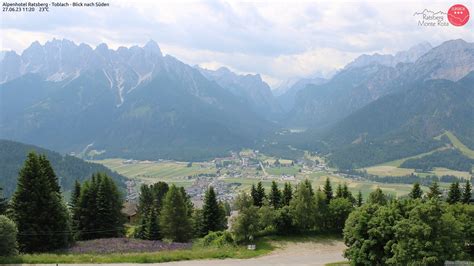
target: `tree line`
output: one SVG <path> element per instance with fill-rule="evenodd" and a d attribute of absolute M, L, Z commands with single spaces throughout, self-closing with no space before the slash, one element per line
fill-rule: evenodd
<path fill-rule="evenodd" d="M 370 195 L 378 200 L 370 200 L 350 214 L 346 222 L 343 234 L 345 243 L 348 248 L 345 251 L 344 256 L 350 260 L 352 265 L 444 265 L 445 261 L 470 260 L 474 254 L 473 250 L 474 238 L 474 206 L 469 204 L 471 197 L 471 186 L 468 180 L 463 190 L 458 183 L 453 183 L 450 188 L 445 202 L 442 197 L 442 193 L 436 182 L 431 185 L 429 191 L 425 196 L 417 182 L 406 199 L 390 199 L 384 195 L 380 189 Z"/>
<path fill-rule="evenodd" d="M 138 225 L 134 231 L 134 237 L 142 239 L 155 240 L 168 239 L 174 241 L 184 242 L 188 241 L 192 238 L 205 236 L 210 232 L 223 231 L 227 226 L 227 217 L 230 211 L 230 206 L 218 200 L 214 188 L 211 186 L 206 190 L 202 209 L 194 208 L 193 204 L 183 187 L 169 186 L 164 182 L 159 182 L 151 185 L 142 185 L 139 199 L 138 210 L 138 214 L 140 218 Z"/>
<path fill-rule="evenodd" d="M 344 254 L 354 264 L 406 264 L 413 263 L 432 265 L 440 264 L 446 260 L 463 259 L 473 255 L 472 248 L 474 241 L 474 205 L 470 205 L 472 188 L 469 180 L 462 186 L 459 181 L 452 183 L 447 193 L 443 194 L 437 182 L 431 184 L 428 192 L 424 193 L 419 183 L 415 183 L 407 198 L 396 199 L 385 194 L 378 188 L 364 200 L 360 191 L 354 196 L 346 184 L 338 184 L 335 188 L 328 177 L 322 186 L 315 189 L 309 180 L 300 181 L 296 186 L 286 182 L 281 189 L 274 180 L 267 192 L 260 181 L 251 187 L 250 193 L 241 192 L 233 203 L 236 214 L 229 219 L 231 206 L 227 203 L 219 201 L 212 185 L 205 191 L 203 208 L 195 208 L 184 188 L 162 182 L 142 186 L 138 206 L 139 221 L 134 227 L 133 237 L 152 240 L 166 239 L 173 241 L 186 242 L 194 238 L 203 238 L 205 243 L 217 241 L 221 244 L 230 243 L 251 243 L 258 237 L 270 234 L 285 235 L 330 232 L 343 235 L 348 248 Z M 32 152 L 28 156 L 19 174 L 17 189 L 8 204 L 0 195 L 0 209 L 6 216 L 0 216 L 0 255 L 15 255 L 18 249 L 22 252 L 43 252 L 67 248 L 76 240 L 85 240 L 97 238 L 122 237 L 126 220 L 122 213 L 123 199 L 113 180 L 105 174 L 97 173 L 83 183 L 76 182 L 68 206 L 61 195 L 58 180 L 47 158 Z"/>
<path fill-rule="evenodd" d="M 112 178 L 103 173 L 94 174 L 90 179 L 81 184 L 76 182 L 69 206 L 64 201 L 58 179 L 49 161 L 45 155 L 40 155 L 30 151 L 19 173 L 17 187 L 10 201 L 6 203 L 2 200 L 1 209 L 6 216 L 2 216 L 0 220 L 0 227 L 5 227 L 5 235 L 0 234 L 0 242 L 15 243 L 4 250 L 0 249 L 0 255 L 15 255 L 18 251 L 25 252 L 44 252 L 57 250 L 69 247 L 76 240 L 80 240 L 105 237 L 114 237 L 123 235 L 125 218 L 121 212 L 123 201 L 118 188 Z"/>

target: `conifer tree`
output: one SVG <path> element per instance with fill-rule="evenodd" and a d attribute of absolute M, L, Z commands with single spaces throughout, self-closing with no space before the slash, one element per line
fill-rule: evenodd
<path fill-rule="evenodd" d="M 254 186 L 252 188 L 251 195 L 253 199 L 253 202 L 255 206 L 260 207 L 263 205 L 263 201 L 265 197 L 265 192 L 263 186 L 261 182 L 259 182 L 258 181 L 256 189 Z"/>
<path fill-rule="evenodd" d="M 58 190 L 57 179 L 50 178 L 55 175 L 53 170 L 51 174 L 47 168 L 49 163 L 45 157 L 39 156 L 34 152 L 30 152 L 19 174 L 18 185 L 11 202 L 12 216 L 18 228 L 18 239 L 20 250 L 24 252 L 37 252 L 48 251 L 66 247 L 71 243 L 72 239 L 69 215 L 67 208 Z"/>
<path fill-rule="evenodd" d="M 163 237 L 170 240 L 180 242 L 185 242 L 189 240 L 192 235 L 192 231 L 190 218 L 188 216 L 188 207 L 182 193 L 180 191 L 175 185 L 172 185 L 166 195 L 163 202 L 163 206 L 160 215 L 160 227 Z"/>
<path fill-rule="evenodd" d="M 2 192 L 3 188 L 1 186 L 0 189 L 0 215 L 6 214 L 5 213 L 7 209 L 8 203 L 8 202 L 6 198 L 3 198 L 3 194 Z"/>
<path fill-rule="evenodd" d="M 147 220 L 146 227 L 146 239 L 151 240 L 157 240 L 161 239 L 159 224 L 157 218 L 157 214 L 155 208 L 152 208 L 150 212 L 149 216 Z"/>
<path fill-rule="evenodd" d="M 314 196 L 314 192 L 310 181 L 307 179 L 306 179 L 303 181 L 305 186 L 308 188 L 311 195 Z"/>
<path fill-rule="evenodd" d="M 140 239 L 147 239 L 147 226 L 149 219 L 149 214 L 150 213 L 141 215 L 139 225 L 135 230 L 134 233 L 134 237 Z"/>
<path fill-rule="evenodd" d="M 329 177 L 328 179 L 327 177 L 325 184 L 323 188 L 323 191 L 326 195 L 326 201 L 328 205 L 330 201 L 333 197 L 333 192 Z"/>
<path fill-rule="evenodd" d="M 361 191 L 359 190 L 357 198 L 357 206 L 360 206 L 358 207 L 362 206 L 363 202 L 363 199 Z"/>
<path fill-rule="evenodd" d="M 284 186 L 282 198 L 282 205 L 287 206 L 289 206 L 291 200 L 293 195 L 292 187 L 290 183 L 288 182 L 286 182 Z"/>
<path fill-rule="evenodd" d="M 74 188 L 71 194 L 71 198 L 69 203 L 69 207 L 72 209 L 73 209 L 77 206 L 79 199 L 81 191 L 81 184 L 76 179 L 74 186 Z"/>
<path fill-rule="evenodd" d="M 459 182 L 455 182 L 451 184 L 448 194 L 447 202 L 450 204 L 454 204 L 461 201 L 462 193 L 461 195 L 461 190 L 459 186 Z"/>
<path fill-rule="evenodd" d="M 419 199 L 421 198 L 423 193 L 422 191 L 419 183 L 415 183 L 413 186 L 413 187 L 410 193 L 409 192 L 409 196 L 413 199 Z"/>
<path fill-rule="evenodd" d="M 427 193 L 427 197 L 430 199 L 439 199 L 442 194 L 442 192 L 440 191 L 438 183 L 435 181 L 434 181 L 429 188 L 431 190 Z"/>
<path fill-rule="evenodd" d="M 60 188 L 59 184 L 58 179 L 50 163 L 47 159 L 45 155 L 39 155 L 38 158 L 43 173 L 49 181 L 52 190 L 58 193 L 60 193 Z"/>
<path fill-rule="evenodd" d="M 98 173 L 93 175 L 91 179 L 85 182 L 82 186 L 77 208 L 79 220 L 78 224 L 79 236 L 82 239 L 89 239 L 113 237 L 118 237 L 124 235 L 124 230 L 125 216 L 121 213 L 123 201 L 115 183 L 107 174 Z"/>
<path fill-rule="evenodd" d="M 272 181 L 271 189 L 269 195 L 269 204 L 275 208 L 276 209 L 281 207 L 281 200 L 282 202 L 281 196 L 282 198 L 281 192 L 278 187 L 277 183 L 274 181 Z"/>
<path fill-rule="evenodd" d="M 466 182 L 462 196 L 462 201 L 464 204 L 468 204 L 470 202 L 472 193 L 471 190 L 472 190 L 471 185 L 469 180 L 466 181 Z"/>
<path fill-rule="evenodd" d="M 158 214 L 161 209 L 163 203 L 164 197 L 169 189 L 168 183 L 160 181 L 152 185 L 152 191 L 154 204 Z"/>
<path fill-rule="evenodd" d="M 220 209 L 219 206 L 214 189 L 211 185 L 206 192 L 204 201 L 203 210 L 203 218 L 202 235 L 206 235 L 211 231 L 215 232 L 224 229 L 222 226 L 222 217 L 223 213 Z"/>
<path fill-rule="evenodd" d="M 341 184 L 338 184 L 336 191 L 335 199 L 336 198 L 342 198 L 343 196 L 343 192 Z"/>
<path fill-rule="evenodd" d="M 69 207 L 72 215 L 71 226 L 74 232 L 77 232 L 79 221 L 79 212 L 78 210 L 79 206 L 78 206 L 81 190 L 81 186 L 80 184 L 77 180 L 75 181 L 74 190 L 72 191 L 71 198 L 69 203 Z"/>
<path fill-rule="evenodd" d="M 182 195 L 184 200 L 187 207 L 187 215 L 189 219 L 191 219 L 193 214 L 194 206 L 194 205 L 192 202 L 191 198 L 186 192 L 184 188 L 185 187 L 179 187 L 179 190 Z"/>
<path fill-rule="evenodd" d="M 252 184 L 251 189 L 250 195 L 252 199 L 253 205 L 257 205 L 255 203 L 258 196 L 257 193 L 258 195 L 256 188 L 254 184 Z"/>
<path fill-rule="evenodd" d="M 154 197 L 152 191 L 152 190 L 149 185 L 143 184 L 142 184 L 140 188 L 140 192 L 138 202 L 138 208 L 137 206 L 139 216 L 142 217 L 146 216 L 149 214 L 154 203 Z"/>

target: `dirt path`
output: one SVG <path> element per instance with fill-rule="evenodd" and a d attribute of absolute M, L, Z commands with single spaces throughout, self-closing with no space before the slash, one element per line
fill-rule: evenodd
<path fill-rule="evenodd" d="M 157 266 L 196 266 L 200 265 L 213 266 L 217 266 L 226 265 L 231 266 L 235 265 L 256 266 L 262 266 L 266 265 L 270 266 L 283 265 L 325 265 L 326 263 L 344 261 L 345 259 L 342 255 L 345 246 L 342 241 L 332 240 L 321 242 L 310 242 L 296 243 L 288 242 L 268 255 L 250 259 L 236 259 L 214 260 L 206 260 L 184 261 L 157 264 Z"/>

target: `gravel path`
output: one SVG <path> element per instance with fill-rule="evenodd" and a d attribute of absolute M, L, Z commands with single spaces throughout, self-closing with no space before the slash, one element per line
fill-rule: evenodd
<path fill-rule="evenodd" d="M 345 246 L 342 241 L 332 240 L 319 243 L 318 242 L 288 243 L 269 254 L 264 256 L 250 259 L 235 259 L 183 261 L 158 264 L 156 266 L 196 266 L 200 265 L 213 266 L 217 266 L 226 265 L 231 266 L 235 265 L 256 266 L 260 266 L 295 265 L 324 265 L 331 262 L 335 262 L 344 261 L 345 259 L 342 255 Z"/>

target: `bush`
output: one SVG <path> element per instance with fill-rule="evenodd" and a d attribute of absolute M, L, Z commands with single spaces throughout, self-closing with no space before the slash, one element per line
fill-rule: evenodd
<path fill-rule="evenodd" d="M 10 256 L 18 254 L 18 246 L 16 236 L 18 232 L 17 228 L 14 222 L 3 215 L 0 215 L 0 256 Z"/>
<path fill-rule="evenodd" d="M 203 238 L 203 242 L 202 242 L 204 246 L 222 247 L 225 246 L 234 245 L 235 243 L 233 238 L 231 234 L 227 231 L 220 231 L 218 232 L 211 232 Z"/>

